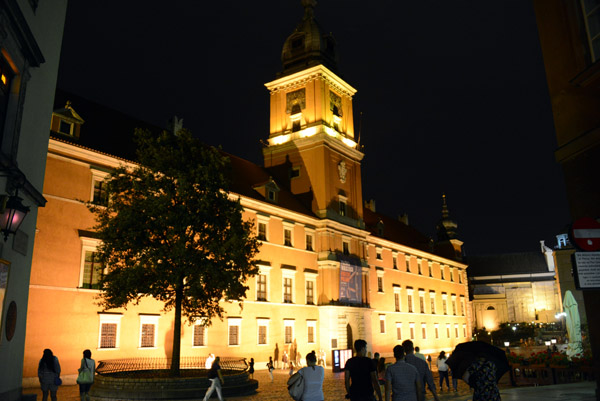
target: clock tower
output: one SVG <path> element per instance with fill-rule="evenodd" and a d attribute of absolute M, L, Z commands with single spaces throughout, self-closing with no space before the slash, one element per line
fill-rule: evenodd
<path fill-rule="evenodd" d="M 283 69 L 276 80 L 265 84 L 270 93 L 270 132 L 267 146 L 263 148 L 264 163 L 267 168 L 278 170 L 284 169 L 289 178 L 290 190 L 297 195 L 306 194 L 312 211 L 319 217 L 333 220 L 359 228 L 363 227 L 361 172 L 360 161 L 364 158 L 354 133 L 352 98 L 357 91 L 337 75 L 337 59 L 334 39 L 332 34 L 323 34 L 314 17 L 315 0 L 303 0 L 304 16 L 294 31 L 285 41 L 282 52 Z"/>

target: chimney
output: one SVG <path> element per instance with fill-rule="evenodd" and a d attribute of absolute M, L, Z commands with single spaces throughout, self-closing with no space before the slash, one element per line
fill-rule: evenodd
<path fill-rule="evenodd" d="M 364 203 L 366 208 L 370 210 L 374 213 L 376 212 L 376 208 L 375 201 L 376 200 L 372 199 L 368 201 L 365 201 Z"/>
<path fill-rule="evenodd" d="M 167 129 L 176 134 L 183 128 L 183 119 L 178 118 L 177 116 L 172 116 L 174 117 L 170 119 L 167 124 Z"/>
<path fill-rule="evenodd" d="M 403 223 L 408 226 L 409 224 L 408 215 L 407 213 L 403 213 L 402 215 L 398 217 L 399 221 Z"/>

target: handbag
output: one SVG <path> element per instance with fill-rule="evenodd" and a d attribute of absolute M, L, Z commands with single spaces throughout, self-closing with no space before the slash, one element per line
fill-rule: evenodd
<path fill-rule="evenodd" d="M 93 383 L 93 377 L 91 371 L 88 367 L 87 365 L 87 361 L 86 359 L 84 365 L 86 366 L 80 371 L 78 376 L 77 379 L 77 383 L 80 384 L 89 384 Z"/>
<path fill-rule="evenodd" d="M 54 379 L 54 385 L 58 386 L 62 385 L 62 379 L 58 376 L 57 375 Z"/>
<path fill-rule="evenodd" d="M 301 400 L 304 390 L 304 380 L 302 375 L 299 370 L 289 378 L 287 382 L 288 387 L 288 391 L 290 395 L 293 399 L 297 401 Z"/>

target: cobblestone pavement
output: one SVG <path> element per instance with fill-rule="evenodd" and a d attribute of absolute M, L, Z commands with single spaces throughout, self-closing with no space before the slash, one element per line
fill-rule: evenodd
<path fill-rule="evenodd" d="M 581 390 L 582 385 L 575 384 L 571 385 L 551 386 L 520 388 L 510 388 L 507 377 L 503 377 L 500 384 L 502 399 L 511 400 L 537 400 L 564 399 L 565 394 L 570 394 L 574 396 L 572 400 L 592 400 L 596 398 L 587 398 L 586 393 L 592 394 L 595 387 L 593 383 L 585 384 L 583 389 L 585 393 L 577 396 L 566 386 L 578 386 L 577 390 Z M 287 390 L 286 382 L 289 377 L 288 372 L 278 369 L 274 373 L 274 379 L 272 383 L 266 370 L 255 372 L 254 378 L 260 382 L 257 393 L 251 396 L 235 397 L 229 397 L 228 400 L 243 401 L 256 401 L 260 400 L 271 401 L 290 400 Z M 324 389 L 325 400 L 345 400 L 344 373 L 332 373 L 330 369 L 325 372 Z M 433 373 L 440 400 L 463 401 L 472 400 L 472 393 L 467 384 L 460 380 L 458 382 L 458 392 L 448 391 L 445 386 L 443 391 L 439 392 L 437 372 Z M 61 386 L 58 392 L 58 401 L 80 401 L 78 386 Z M 37 388 L 25 388 L 23 393 L 37 394 L 37 400 L 41 401 L 41 391 Z M 563 390 L 562 397 L 557 398 L 549 395 L 557 394 Z M 204 394 L 199 394 L 198 399 L 188 401 L 200 401 Z M 426 400 L 434 399 L 429 391 Z M 564 393 L 564 391 L 571 391 L 570 393 Z M 533 397 L 534 394 L 540 397 Z"/>

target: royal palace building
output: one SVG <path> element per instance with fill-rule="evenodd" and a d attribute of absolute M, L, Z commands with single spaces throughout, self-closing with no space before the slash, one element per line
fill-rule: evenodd
<path fill-rule="evenodd" d="M 206 326 L 202 320 L 182 327 L 181 356 L 209 355 L 253 357 L 261 369 L 277 347 L 280 357 L 295 346 L 300 354 L 323 350 L 330 365 L 332 350 L 350 348 L 353 340 L 364 338 L 370 351 L 392 356 L 392 348 L 402 340 L 413 339 L 425 354 L 451 350 L 457 344 L 471 339 L 471 323 L 466 268 L 461 258 L 461 242 L 456 237 L 456 225 L 450 220 L 445 197 L 436 243 L 409 225 L 406 219 L 393 219 L 376 212 L 375 202 L 363 200 L 361 177 L 362 152 L 354 133 L 352 99 L 357 91 L 338 75 L 334 39 L 320 30 L 314 18 L 312 2 L 306 0 L 304 17 L 284 45 L 282 53 L 283 69 L 272 82 L 266 84 L 270 98 L 270 129 L 262 167 L 231 154 L 232 180 L 230 196 L 241 201 L 245 219 L 254 221 L 256 233 L 262 244 L 256 259 L 261 272 L 250 281 L 243 308 L 236 303 L 224 303 L 225 317 Z M 173 332 L 173 312 L 164 312 L 162 304 L 152 298 L 127 308 L 105 311 L 96 304 L 99 293 L 97 282 L 103 270 L 94 256 L 98 241 L 93 231 L 94 219 L 85 202 L 105 203 L 104 179 L 118 165 L 135 166 L 130 144 L 124 143 L 136 126 L 144 126 L 116 112 L 59 91 L 52 120 L 43 194 L 48 203 L 39 213 L 31 277 L 24 371 L 25 380 L 36 380 L 37 364 L 44 348 L 51 348 L 61 361 L 65 380 L 74 380 L 83 348 L 92 350 L 94 360 L 140 357 L 170 357 Z M 173 119 L 172 129 L 177 129 L 178 121 Z"/>

